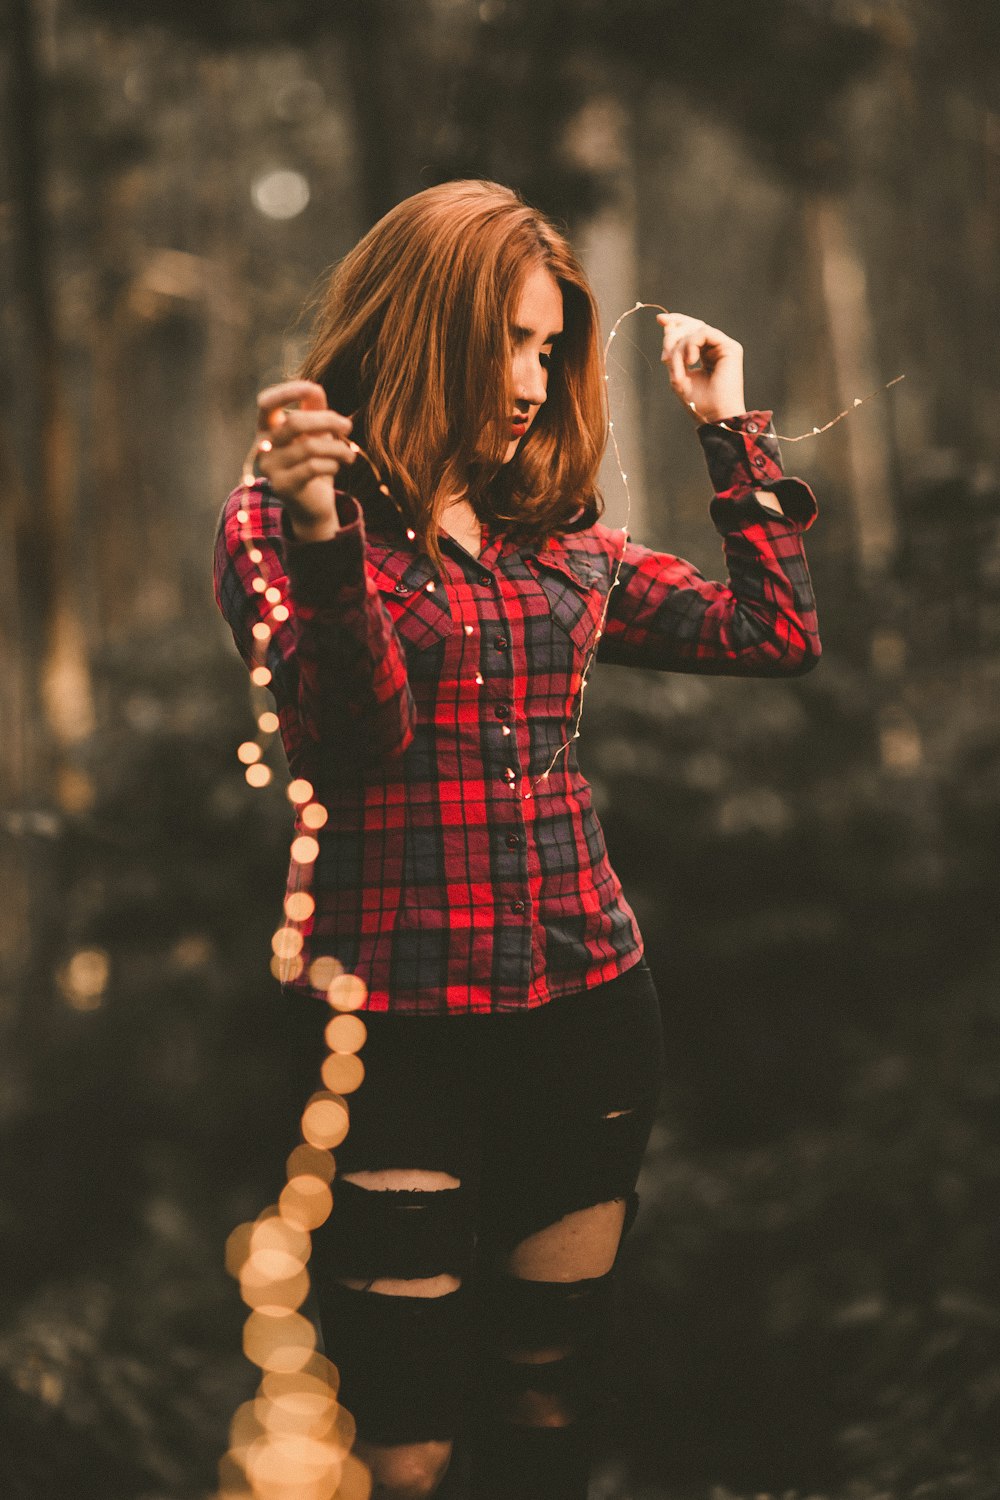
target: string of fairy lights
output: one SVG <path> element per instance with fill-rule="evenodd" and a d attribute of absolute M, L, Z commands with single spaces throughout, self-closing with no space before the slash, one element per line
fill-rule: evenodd
<path fill-rule="evenodd" d="M 360 1055 L 368 1034 L 359 1012 L 367 1001 L 367 986 L 332 956 L 320 955 L 309 963 L 307 977 L 312 989 L 325 995 L 333 1013 L 323 1033 L 327 1052 L 321 1067 L 321 1086 L 307 1100 L 300 1119 L 301 1140 L 286 1160 L 286 1181 L 275 1203 L 232 1231 L 226 1243 L 225 1262 L 250 1310 L 244 1326 L 242 1349 L 262 1374 L 254 1398 L 239 1405 L 230 1423 L 229 1448 L 219 1463 L 219 1500 L 369 1500 L 372 1476 L 353 1451 L 356 1424 L 338 1400 L 339 1374 L 335 1365 L 316 1348 L 316 1326 L 300 1311 L 308 1297 L 311 1236 L 333 1211 L 334 1152 L 349 1132 L 349 1096 L 362 1085 L 365 1070 Z M 251 788 L 266 788 L 274 777 L 264 755 L 280 724 L 266 694 L 273 677 L 266 658 L 276 628 L 289 620 L 292 610 L 278 585 L 265 576 L 264 554 L 251 533 L 246 493 L 257 481 L 254 469 L 258 455 L 272 446 L 265 434 L 254 442 L 242 469 L 243 501 L 236 514 L 241 543 L 255 572 L 250 586 L 260 601 L 260 617 L 252 626 L 253 660 L 249 675 L 256 734 L 239 745 L 236 753 Z M 310 883 L 328 811 L 308 779 L 294 778 L 286 790 L 296 814 L 282 922 L 272 936 L 271 973 L 283 983 L 299 979 L 305 969 L 306 929 L 316 909 Z M 518 791 L 513 770 L 507 776 L 515 795 L 530 798 L 579 736 L 586 687 L 624 561 L 632 496 L 612 421 L 609 432 L 626 500 L 626 517 L 614 571 L 576 682 L 571 731 L 542 771 L 528 778 L 525 791 Z M 812 431 L 780 440 L 794 443 L 826 432 L 865 403 L 905 378 L 900 375 Z M 604 380 L 609 382 L 608 357 L 623 321 L 644 309 L 668 312 L 658 304 L 638 302 L 618 317 L 604 344 Z M 370 465 L 382 495 L 395 499 L 370 455 L 355 443 L 351 445 Z M 407 539 L 415 540 L 415 530 L 406 526 Z"/>

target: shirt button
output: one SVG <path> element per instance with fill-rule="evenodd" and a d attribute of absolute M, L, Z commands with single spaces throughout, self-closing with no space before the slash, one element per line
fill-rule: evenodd
<path fill-rule="evenodd" d="M 502 651 L 508 649 L 508 640 L 506 636 L 502 635 L 497 635 L 494 640 L 494 645 L 496 649 Z"/>
<path fill-rule="evenodd" d="M 510 909 L 514 914 L 521 915 L 525 910 L 525 902 L 521 900 L 515 900 L 510 903 Z"/>
<path fill-rule="evenodd" d="M 399 595 L 406 595 L 410 593 L 411 589 L 405 582 L 400 581 L 395 584 L 394 592 Z"/>
<path fill-rule="evenodd" d="M 479 576 L 478 581 L 481 586 L 488 587 L 492 585 L 492 575 L 488 573 L 481 573 Z"/>
<path fill-rule="evenodd" d="M 759 430 L 759 425 L 755 422 L 748 422 L 746 425 L 746 431 L 753 434 L 757 433 Z"/>
<path fill-rule="evenodd" d="M 496 717 L 502 720 L 507 719 L 510 715 L 511 711 L 509 705 L 501 703 L 495 706 L 494 711 Z"/>
<path fill-rule="evenodd" d="M 765 468 L 767 461 L 763 456 L 755 456 L 752 460 L 753 466 L 759 468 Z"/>
<path fill-rule="evenodd" d="M 521 841 L 519 835 L 512 833 L 508 833 L 506 836 L 506 843 L 509 848 L 514 849 L 519 847 Z"/>

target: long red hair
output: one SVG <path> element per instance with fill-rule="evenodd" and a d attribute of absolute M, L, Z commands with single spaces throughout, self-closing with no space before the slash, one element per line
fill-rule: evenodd
<path fill-rule="evenodd" d="M 596 478 L 609 431 L 596 302 L 583 269 L 563 235 L 540 213 L 505 186 L 486 181 L 461 180 L 444 183 L 405 199 L 377 222 L 333 271 L 317 312 L 310 349 L 298 374 L 323 385 L 331 408 L 353 415 L 356 436 L 380 468 L 408 522 L 431 554 L 439 559 L 437 527 L 443 504 L 464 492 L 481 519 L 525 537 L 543 539 L 580 515 L 594 521 L 603 509 Z M 504 465 L 511 408 L 511 329 L 524 277 L 541 265 L 553 275 L 563 292 L 564 333 L 554 346 L 546 400 L 510 465 Z"/>

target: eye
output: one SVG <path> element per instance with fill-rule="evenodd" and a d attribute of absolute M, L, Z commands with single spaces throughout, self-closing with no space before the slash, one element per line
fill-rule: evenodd
<path fill-rule="evenodd" d="M 547 370 L 551 367 L 552 356 L 551 353 L 546 353 L 544 352 L 539 355 L 539 361 L 543 368 Z"/>

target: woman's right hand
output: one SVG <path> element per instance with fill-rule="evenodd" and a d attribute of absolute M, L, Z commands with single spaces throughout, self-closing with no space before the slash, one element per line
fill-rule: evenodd
<path fill-rule="evenodd" d="M 327 541 L 339 528 L 335 507 L 333 478 L 343 464 L 353 463 L 358 449 L 348 438 L 353 426 L 350 418 L 329 410 L 323 388 L 312 381 L 294 380 L 269 387 L 258 394 L 258 437 L 256 467 L 285 506 L 296 537 L 302 541 Z"/>

